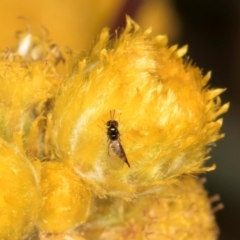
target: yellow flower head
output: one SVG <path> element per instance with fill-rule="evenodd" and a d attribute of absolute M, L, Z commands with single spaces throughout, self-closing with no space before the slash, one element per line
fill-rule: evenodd
<path fill-rule="evenodd" d="M 211 170 L 202 166 L 208 156 L 209 146 L 224 135 L 218 133 L 223 121 L 217 117 L 228 110 L 228 104 L 221 106 L 219 95 L 225 89 L 208 89 L 206 85 L 210 77 L 210 73 L 203 77 L 199 68 L 192 66 L 181 57 L 187 52 L 187 46 L 179 49 L 175 46 L 167 47 L 167 36 L 150 37 L 150 30 L 142 32 L 138 25 L 127 17 L 127 26 L 123 33 L 114 41 L 110 41 L 108 29 L 103 30 L 98 41 L 90 54 L 76 62 L 74 56 L 70 56 L 68 62 L 69 73 L 56 100 L 56 104 L 53 112 L 51 129 L 52 141 L 56 157 L 67 162 L 84 181 L 91 185 L 94 191 L 100 196 L 111 195 L 126 199 L 130 199 L 136 196 L 153 192 L 164 192 L 164 188 L 177 181 L 180 175 Z M 120 132 L 114 137 L 106 133 L 112 125 L 108 126 L 105 124 L 110 120 L 116 120 L 119 125 L 114 127 Z M 116 165 L 126 162 L 126 158 L 130 165 L 124 164 L 123 168 L 115 168 Z"/>
<path fill-rule="evenodd" d="M 39 200 L 39 184 L 36 172 L 29 160 L 14 146 L 9 144 L 0 137 L 0 181 L 1 185 L 0 198 L 0 209 L 1 213 L 0 218 L 0 239 L 19 239 L 30 232 L 34 226 L 38 216 Z"/>
<path fill-rule="evenodd" d="M 52 65 L 45 62 L 46 61 L 27 62 L 21 57 L 9 52 L 0 54 L 0 80 L 1 84 L 0 93 L 0 136 L 11 142 L 16 134 L 24 132 L 24 135 L 28 134 L 30 124 L 38 114 L 42 114 L 45 102 L 55 94 L 59 84 L 59 77 L 52 69 Z"/>
<path fill-rule="evenodd" d="M 89 214 L 91 207 L 91 195 L 88 190 L 86 190 L 81 180 L 74 173 L 61 163 L 52 161 L 47 162 L 42 162 L 40 165 L 40 176 L 41 184 L 40 182 L 42 198 L 41 205 L 39 211 L 37 225 L 43 232 L 56 233 L 62 233 L 74 228 L 85 222 Z M 40 162 L 35 162 L 38 164 Z"/>
<path fill-rule="evenodd" d="M 208 197 L 203 188 L 201 181 L 196 178 L 187 176 L 181 179 L 181 185 L 174 187 L 174 191 L 180 193 L 182 197 L 176 198 L 146 197 L 146 196 L 133 203 L 127 203 L 123 201 L 114 199 L 96 200 L 98 209 L 85 225 L 78 229 L 83 232 L 86 239 L 94 239 L 105 240 L 109 239 L 130 240 L 141 240 L 145 239 L 158 240 L 167 240 L 171 239 L 184 240 L 202 239 L 211 240 L 216 239 L 219 233 L 209 201 Z"/>

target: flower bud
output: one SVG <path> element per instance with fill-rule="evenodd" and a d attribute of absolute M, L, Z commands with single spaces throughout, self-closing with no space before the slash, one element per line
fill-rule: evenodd
<path fill-rule="evenodd" d="M 37 176 L 33 167 L 29 160 L 23 155 L 19 151 L 16 147 L 7 143 L 0 138 L 0 184 L 1 188 L 0 195 L 0 239 L 19 239 L 30 232 L 35 225 L 38 211 L 39 201 L 39 192 Z"/>
<path fill-rule="evenodd" d="M 139 26 L 127 17 L 127 26 L 123 33 L 114 41 L 109 41 L 109 31 L 104 29 L 101 34 L 99 40 L 86 58 L 77 61 L 69 60 L 70 71 L 57 98 L 52 117 L 51 137 L 56 157 L 68 163 L 83 180 L 91 185 L 96 194 L 103 196 L 109 195 L 128 200 L 144 194 L 167 194 L 168 187 L 177 181 L 180 176 L 213 169 L 202 166 L 208 157 L 211 144 L 224 136 L 219 131 L 223 121 L 217 117 L 228 110 L 229 103 L 221 106 L 219 95 L 225 89 L 208 89 L 206 85 L 210 77 L 210 73 L 203 77 L 201 70 L 182 59 L 187 50 L 186 46 L 179 49 L 175 46 L 168 47 L 165 36 L 150 37 L 150 30 L 142 32 Z M 109 121 L 118 121 L 118 125 L 110 126 L 105 124 Z M 114 168 L 118 163 L 124 164 L 124 168 Z"/>
<path fill-rule="evenodd" d="M 86 188 L 83 183 L 76 174 L 71 171 L 63 164 L 59 162 L 49 161 L 51 162 L 40 162 L 41 182 L 42 204 L 39 211 L 38 221 L 37 225 L 41 231 L 49 233 L 63 233 L 69 230 L 73 229 L 82 223 L 86 221 L 90 210 L 91 202 L 91 194 Z"/>
<path fill-rule="evenodd" d="M 141 239 L 161 240 L 178 239 L 184 239 L 188 240 L 197 239 L 202 239 L 202 235 L 207 240 L 217 239 L 219 232 L 211 206 L 207 194 L 203 188 L 201 181 L 192 177 L 184 177 L 179 181 L 179 185 L 174 186 L 173 190 L 178 197 L 160 198 L 162 197 L 143 197 L 132 203 L 127 203 L 123 201 L 114 199 L 97 200 L 98 210 L 87 224 L 79 229 L 85 232 L 86 239 L 98 239 L 102 240 L 115 239 L 136 240 Z"/>
<path fill-rule="evenodd" d="M 51 65 L 47 65 L 44 61 L 32 62 L 26 62 L 20 57 L 9 52 L 9 53 L 0 54 L 0 77 L 1 81 L 0 96 L 0 136 L 9 142 L 13 142 L 15 134 L 22 134 L 23 138 L 29 135 L 30 127 L 36 116 L 43 114 L 44 107 L 47 100 L 55 95 L 59 85 L 59 76 L 57 77 L 53 70 Z"/>

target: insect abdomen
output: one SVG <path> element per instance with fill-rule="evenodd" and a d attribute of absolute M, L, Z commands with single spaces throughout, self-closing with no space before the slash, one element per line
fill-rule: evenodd
<path fill-rule="evenodd" d="M 114 153 L 120 158 L 122 158 L 126 157 L 125 153 L 123 149 L 123 148 L 118 140 L 113 140 L 110 144 L 110 146 Z"/>

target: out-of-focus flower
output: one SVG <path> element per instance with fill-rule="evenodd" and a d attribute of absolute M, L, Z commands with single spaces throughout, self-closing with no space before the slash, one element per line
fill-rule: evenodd
<path fill-rule="evenodd" d="M 37 130 L 38 126 L 35 127 L 36 132 L 35 136 L 31 130 L 34 130 L 32 124 L 36 119 L 40 120 L 40 116 L 43 116 L 47 100 L 52 98 L 56 93 L 59 86 L 61 77 L 53 69 L 53 65 L 44 61 L 44 60 L 36 62 L 30 61 L 28 63 L 14 53 L 9 52 L 1 53 L 0 60 L 0 77 L 1 81 L 0 98 L 0 136 L 9 142 L 12 142 L 20 144 L 20 146 L 25 145 L 26 151 L 38 155 L 42 155 L 43 149 L 38 147 L 42 144 L 41 134 Z M 20 135 L 22 138 L 22 142 L 16 141 L 16 140 Z"/>
<path fill-rule="evenodd" d="M 174 187 L 175 194 L 180 194 L 178 198 L 144 197 L 133 203 L 128 203 L 114 199 L 108 200 L 97 200 L 96 205 L 98 206 L 98 210 L 86 224 L 78 230 L 83 232 L 86 239 L 94 239 L 105 240 L 109 239 L 130 240 L 148 239 L 155 240 L 183 239 L 185 240 L 202 239 L 211 240 L 216 239 L 218 235 L 218 231 L 208 198 L 206 193 L 203 189 L 201 182 L 196 178 L 190 177 L 184 177 L 181 181 L 180 185 Z"/>
<path fill-rule="evenodd" d="M 78 226 L 82 223 L 85 222 L 89 214 L 91 207 L 91 202 L 92 198 L 90 192 L 86 188 L 81 180 L 69 169 L 61 163 L 53 161 L 46 161 L 48 162 L 37 163 L 40 164 L 40 176 L 42 200 L 39 212 L 37 224 L 38 228 L 44 232 L 57 233 L 63 233 Z"/>
<path fill-rule="evenodd" d="M 174 7 L 173 1 L 169 0 L 163 0 L 159 1 L 153 0 L 144 0 L 140 6 L 137 12 L 136 11 L 135 19 L 140 26 L 144 29 L 149 27 L 150 25 L 152 28 L 152 36 L 154 36 L 158 34 L 166 34 L 172 43 L 173 42 L 177 41 L 177 40 L 181 30 L 181 21 L 179 17 L 177 12 Z"/>
<path fill-rule="evenodd" d="M 70 240 L 87 240 L 78 234 L 80 233 L 74 233 L 58 234 L 49 234 L 40 232 L 38 236 L 36 237 L 40 240 L 61 240 L 65 239 Z M 28 239 L 31 240 L 31 239 L 32 238 Z"/>
<path fill-rule="evenodd" d="M 38 180 L 36 172 L 34 168 L 30 162 L 18 148 L 9 144 L 0 138 L 0 182 L 1 186 L 0 197 L 0 239 L 19 239 L 30 232 L 35 225 L 38 214 L 40 190 L 38 184 Z"/>
<path fill-rule="evenodd" d="M 90 0 L 86 1 L 76 0 L 61 1 L 55 0 L 47 1 L 49 0 L 24 0 L 20 1 L 16 0 L 11 0 L 7 1 L 0 1 L 0 10 L 1 8 L 0 21 L 5 24 L 0 24 L 1 39 L 0 46 L 0 50 L 3 50 L 7 47 L 14 46 L 16 41 L 13 36 L 16 30 L 20 29 L 28 23 L 32 26 L 42 26 L 47 27 L 51 37 L 61 46 L 67 46 L 73 49 L 82 50 L 90 45 L 92 41 L 102 28 L 106 26 L 112 27 L 126 2 L 126 0 L 116 0 L 112 1 L 104 0 Z M 19 21 L 18 16 L 24 17 L 26 21 Z M 42 31 L 46 34 L 45 30 Z"/>

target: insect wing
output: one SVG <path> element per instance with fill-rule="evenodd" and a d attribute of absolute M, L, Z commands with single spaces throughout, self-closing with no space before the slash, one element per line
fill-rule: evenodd
<path fill-rule="evenodd" d="M 125 152 L 121 143 L 119 142 L 120 151 L 119 156 L 122 160 L 123 158 L 123 160 L 128 166 L 130 169 L 130 165 L 127 159 L 126 153 Z"/>
<path fill-rule="evenodd" d="M 108 153 L 107 160 L 108 158 L 108 163 L 113 169 L 118 170 L 123 168 L 125 160 L 125 154 L 123 151 L 124 155 L 123 157 L 119 157 L 119 154 L 121 154 L 122 148 L 121 144 L 119 142 L 115 141 L 114 141 L 110 143 L 108 149 Z"/>

